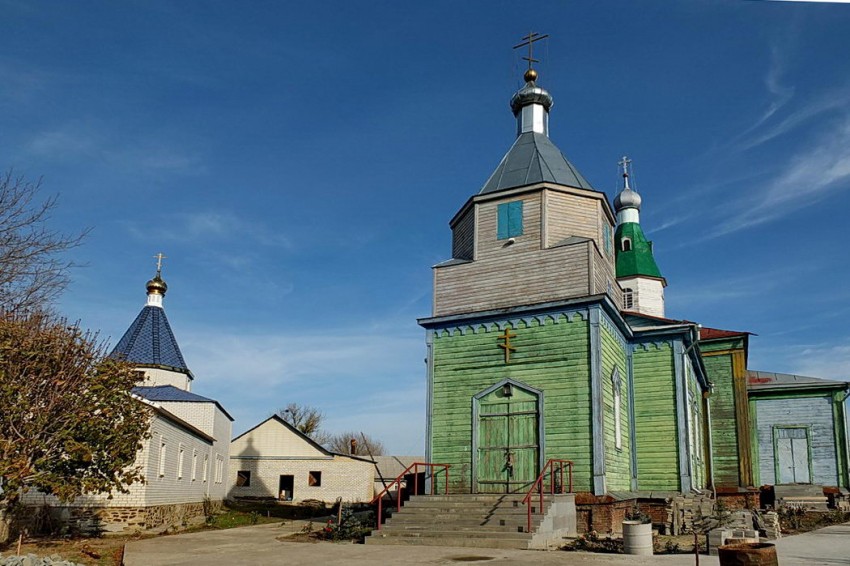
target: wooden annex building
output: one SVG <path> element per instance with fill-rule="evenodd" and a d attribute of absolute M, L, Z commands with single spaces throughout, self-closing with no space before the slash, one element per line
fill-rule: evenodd
<path fill-rule="evenodd" d="M 419 321 L 427 333 L 427 461 L 451 464 L 450 489 L 456 493 L 525 493 L 550 458 L 573 461 L 573 490 L 586 527 L 617 530 L 624 511 L 635 501 L 662 503 L 680 495 L 718 494 L 734 506 L 758 506 L 761 484 L 780 481 L 815 482 L 844 494 L 849 484 L 844 382 L 808 379 L 790 385 L 780 377 L 767 384 L 746 368 L 750 333 L 705 328 L 694 322 L 665 318 L 664 279 L 640 224 L 641 197 L 630 185 L 630 160 L 622 158 L 623 188 L 611 204 L 604 192 L 596 190 L 548 138 L 552 96 L 537 84 L 537 72 L 528 69 L 524 85 L 510 100 L 517 123 L 517 139 L 482 188 L 466 200 L 451 220 L 452 258 L 433 267 L 433 312 Z M 775 416 L 778 410 L 793 416 L 780 423 Z M 806 462 L 812 473 L 802 473 Z"/>

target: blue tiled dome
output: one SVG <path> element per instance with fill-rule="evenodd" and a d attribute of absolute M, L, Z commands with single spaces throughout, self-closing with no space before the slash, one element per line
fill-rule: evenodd
<path fill-rule="evenodd" d="M 190 373 L 169 324 L 164 311 L 161 307 L 153 306 L 145 306 L 122 337 L 110 355 L 139 365 L 154 366 L 162 366 L 182 372 Z"/>

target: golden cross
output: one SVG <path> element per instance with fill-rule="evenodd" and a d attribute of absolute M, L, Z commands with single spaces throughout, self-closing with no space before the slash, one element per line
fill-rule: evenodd
<path fill-rule="evenodd" d="M 533 46 L 534 42 L 550 37 L 548 34 L 542 35 L 535 32 L 530 32 L 528 35 L 522 38 L 523 42 L 513 47 L 514 50 L 528 45 L 528 57 L 522 57 L 522 59 L 528 61 L 528 68 L 531 69 L 533 62 L 539 62 L 539 60 L 533 58 Z"/>
<path fill-rule="evenodd" d="M 511 346 L 511 338 L 518 336 L 510 332 L 510 327 L 506 327 L 502 335 L 498 336 L 498 340 L 503 340 L 503 342 L 497 345 L 504 350 L 505 364 L 510 363 L 510 354 L 512 351 L 516 351 L 516 347 Z"/>
<path fill-rule="evenodd" d="M 168 258 L 161 252 L 160 251 L 157 255 L 153 256 L 157 261 L 157 275 L 158 277 L 161 273 L 162 264 L 162 260 Z"/>

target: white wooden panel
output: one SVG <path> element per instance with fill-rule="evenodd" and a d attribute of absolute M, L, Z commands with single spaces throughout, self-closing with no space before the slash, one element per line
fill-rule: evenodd
<path fill-rule="evenodd" d="M 809 465 L 808 458 L 808 440 L 804 437 L 802 438 L 792 438 L 791 441 L 794 475 L 794 483 L 810 483 Z"/>
<path fill-rule="evenodd" d="M 792 439 L 788 438 L 778 438 L 776 444 L 779 479 L 779 484 L 787 484 L 794 483 L 795 479 L 794 468 L 794 462 L 792 446 Z"/>

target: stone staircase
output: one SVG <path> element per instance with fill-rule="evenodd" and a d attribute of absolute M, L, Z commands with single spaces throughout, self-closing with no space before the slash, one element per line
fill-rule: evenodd
<path fill-rule="evenodd" d="M 535 498 L 532 511 L 532 532 L 527 532 L 527 508 L 522 502 L 524 494 L 451 495 L 414 496 L 388 519 L 380 530 L 374 530 L 366 539 L 366 544 L 415 545 L 519 549 L 556 547 L 566 542 L 566 538 L 576 536 L 576 516 L 574 494 L 544 496 L 544 510 L 537 509 L 540 500 Z"/>

